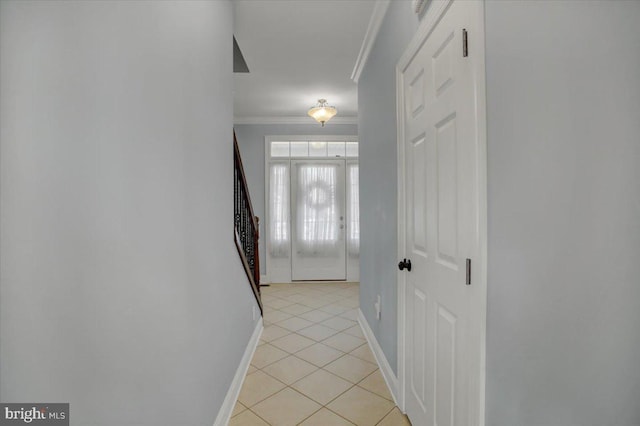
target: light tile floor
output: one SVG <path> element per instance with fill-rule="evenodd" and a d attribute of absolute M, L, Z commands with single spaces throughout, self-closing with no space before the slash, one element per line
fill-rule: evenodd
<path fill-rule="evenodd" d="M 358 283 L 335 283 L 310 283 L 276 284 L 262 288 L 265 327 L 232 415 L 230 426 L 270 425 L 275 426 L 303 425 L 308 426 L 358 425 L 406 426 L 411 424 L 395 405 L 357 321 L 358 303 Z"/>

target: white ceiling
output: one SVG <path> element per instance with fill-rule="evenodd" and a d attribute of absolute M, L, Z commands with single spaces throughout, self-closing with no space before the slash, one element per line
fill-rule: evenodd
<path fill-rule="evenodd" d="M 316 103 L 319 98 L 325 98 L 338 109 L 338 117 L 355 119 L 357 115 L 357 87 L 350 77 L 357 59 L 375 4 L 375 0 L 235 0 L 235 36 L 250 70 L 248 74 L 235 73 L 235 92 L 234 113 L 237 122 L 268 118 L 285 120 L 292 117 L 304 118 L 308 109 Z"/>

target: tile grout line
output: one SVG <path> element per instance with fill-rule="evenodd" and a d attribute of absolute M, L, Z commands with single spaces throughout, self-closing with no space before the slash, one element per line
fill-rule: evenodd
<path fill-rule="evenodd" d="M 397 406 L 394 404 L 392 408 L 385 414 L 382 417 L 376 424 L 376 426 L 380 424 Z"/>
<path fill-rule="evenodd" d="M 273 426 L 272 424 L 265 419 L 263 418 L 257 413 L 249 408 L 247 409 L 252 412 L 252 413 L 263 421 L 269 426 Z"/>
<path fill-rule="evenodd" d="M 291 293 L 285 294 L 286 288 L 275 288 L 275 292 L 283 295 L 271 294 L 264 294 L 271 298 L 288 303 L 278 308 L 270 307 L 268 301 L 264 302 L 266 309 L 265 317 L 269 317 L 269 312 L 279 312 L 289 316 L 276 322 L 266 322 L 265 327 L 276 326 L 287 333 L 267 341 L 263 339 L 261 346 L 266 344 L 286 355 L 259 367 L 251 363 L 255 370 L 252 374 L 259 371 L 284 387 L 249 406 L 241 403 L 243 407 L 271 426 L 271 423 L 254 411 L 254 407 L 288 388 L 321 407 L 296 422 L 299 424 L 314 416 L 324 408 L 328 411 L 351 424 L 351 420 L 330 409 L 328 405 L 356 387 L 360 390 L 388 401 L 393 402 L 383 395 L 363 387 L 361 383 L 378 372 L 380 367 L 364 358 L 364 355 L 358 356 L 352 353 L 365 346 L 370 351 L 365 339 L 359 334 L 346 332 L 359 324 L 352 318 L 353 312 L 357 307 L 352 307 L 353 303 L 345 299 L 355 299 L 358 295 L 352 291 L 353 286 L 341 284 L 327 294 L 339 298 L 332 301 L 324 300 L 328 302 L 318 307 L 307 306 L 301 299 L 324 295 L 312 287 L 313 295 L 304 292 L 302 288 L 293 288 Z M 320 370 L 343 381 L 349 385 L 346 389 L 325 403 L 320 402 L 292 387 Z M 293 357 L 298 360 L 313 366 L 313 370 L 296 378 L 290 385 L 263 370 L 289 357 Z M 374 370 L 354 382 L 325 368 L 345 357 L 347 354 L 359 362 L 375 366 Z M 325 346 L 339 353 L 338 357 L 320 366 L 312 362 L 307 361 L 297 354 L 317 344 Z M 292 336 L 296 339 L 305 339 L 313 343 L 292 351 L 279 347 L 273 342 Z M 364 340 L 359 344 L 346 350 L 332 346 L 324 342 L 340 335 L 347 337 L 347 343 L 352 339 L 351 344 Z M 319 339 L 301 334 L 304 330 L 318 325 L 328 328 L 332 333 Z M 278 324 L 295 317 L 310 323 L 295 330 L 284 327 Z M 328 316 L 322 320 L 312 321 L 302 316 L 317 311 Z M 349 326 L 338 329 L 324 323 L 337 318 Z M 295 314 L 283 310 L 294 305 L 299 305 L 309 309 Z M 385 413 L 375 424 L 380 424 L 396 407 L 394 403 L 390 410 Z M 334 306 L 343 312 L 336 313 L 324 311 L 323 308 L 333 310 L 327 307 Z M 296 296 L 296 302 L 286 298 Z M 340 303 L 342 301 L 351 306 Z"/>

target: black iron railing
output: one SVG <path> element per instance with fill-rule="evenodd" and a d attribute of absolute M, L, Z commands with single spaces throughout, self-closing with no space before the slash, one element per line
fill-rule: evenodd
<path fill-rule="evenodd" d="M 248 278 L 255 296 L 262 312 L 262 305 L 260 291 L 260 271 L 258 246 L 259 234 L 259 218 L 254 215 L 244 171 L 236 137 L 234 132 L 234 239 Z"/>

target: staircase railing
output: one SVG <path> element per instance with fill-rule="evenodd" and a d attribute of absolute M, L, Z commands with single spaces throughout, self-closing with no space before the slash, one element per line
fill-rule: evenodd
<path fill-rule="evenodd" d="M 243 166 L 236 137 L 234 132 L 234 239 L 247 276 L 254 294 L 262 312 L 262 304 L 260 290 L 260 273 L 258 241 L 259 241 L 259 218 L 254 215 Z"/>

